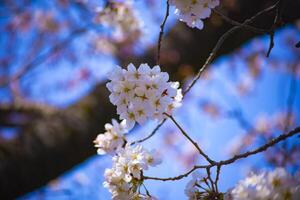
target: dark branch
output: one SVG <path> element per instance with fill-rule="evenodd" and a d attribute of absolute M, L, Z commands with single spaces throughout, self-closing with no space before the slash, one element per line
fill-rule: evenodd
<path fill-rule="evenodd" d="M 174 181 L 179 180 L 190 175 L 192 172 L 198 169 L 209 169 L 215 166 L 220 167 L 224 165 L 228 165 L 233 163 L 243 158 L 246 158 L 253 155 L 260 153 L 277 144 L 280 142 L 300 133 L 300 127 L 298 127 L 286 134 L 283 134 L 277 137 L 265 144 L 261 146 L 254 150 L 244 153 L 236 155 L 229 159 L 216 162 L 212 164 L 206 165 L 197 165 L 187 172 L 181 175 L 175 177 L 165 178 L 152 177 L 144 176 L 144 179 L 158 180 L 163 181 Z"/>
<path fill-rule="evenodd" d="M 169 4 L 169 0 L 167 0 L 166 3 L 167 4 L 166 7 L 166 11 L 164 19 L 160 27 L 160 31 L 158 40 L 157 53 L 157 64 L 160 65 L 160 57 L 161 45 L 164 32 L 164 28 L 168 17 L 169 15 L 169 9 L 170 5 Z"/>

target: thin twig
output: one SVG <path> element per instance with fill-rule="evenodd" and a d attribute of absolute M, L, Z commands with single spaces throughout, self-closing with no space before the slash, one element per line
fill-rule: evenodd
<path fill-rule="evenodd" d="M 267 57 L 269 57 L 271 52 L 275 45 L 274 41 L 275 29 L 279 27 L 277 26 L 280 26 L 281 19 L 282 15 L 282 11 L 283 11 L 285 5 L 285 1 L 283 0 L 278 0 L 278 2 L 276 4 L 276 13 L 272 27 L 269 34 L 270 38 L 269 48 L 268 49 L 267 53 Z"/>
<path fill-rule="evenodd" d="M 231 158 L 230 159 L 221 161 L 216 164 L 218 165 L 227 165 L 232 163 L 236 161 L 237 160 L 248 157 L 255 154 L 262 152 L 266 150 L 270 147 L 273 146 L 278 143 L 285 140 L 286 139 L 295 135 L 299 133 L 300 131 L 300 127 L 298 127 L 296 128 L 288 133 L 289 134 L 283 134 L 273 139 L 264 145 L 254 150 L 245 152 L 245 153 L 240 154 L 236 155 Z"/>
<path fill-rule="evenodd" d="M 207 168 L 207 165 L 202 165 L 204 166 L 194 166 L 192 169 L 185 173 L 181 175 L 175 177 L 165 178 L 154 177 L 144 176 L 143 177 L 144 180 L 149 179 L 147 180 L 152 180 L 167 181 L 174 181 L 179 180 L 183 178 L 188 176 L 194 171 L 201 168 Z"/>
<path fill-rule="evenodd" d="M 215 58 L 216 54 L 225 40 L 236 31 L 244 27 L 242 26 L 236 26 L 232 28 L 225 33 L 223 35 L 218 41 L 207 59 L 205 63 L 199 70 L 197 74 L 190 84 L 183 93 L 183 96 L 185 96 L 190 90 L 197 81 L 201 76 L 203 72 L 206 68 L 213 60 Z M 253 22 L 254 20 L 262 15 L 271 11 L 275 8 L 277 7 L 278 3 L 277 1 L 277 3 L 259 12 L 250 18 L 244 21 L 243 25 L 247 25 Z M 140 142 L 143 142 L 155 135 L 158 129 L 165 121 L 164 121 L 160 124 L 151 132 L 150 137 L 146 137 L 146 139 L 144 139 Z"/>
<path fill-rule="evenodd" d="M 166 11 L 164 19 L 161 25 L 160 26 L 160 31 L 158 40 L 157 53 L 157 63 L 159 66 L 160 62 L 160 53 L 162 40 L 164 32 L 164 28 L 168 17 L 169 15 L 169 9 L 170 5 L 169 4 L 169 0 L 167 0 L 166 3 L 167 4 L 166 7 Z"/>
<path fill-rule="evenodd" d="M 270 35 L 269 46 L 267 53 L 267 57 L 269 57 L 271 52 L 275 45 L 274 40 L 274 35 L 275 35 L 274 31 L 271 31 L 269 35 Z"/>
<path fill-rule="evenodd" d="M 219 177 L 221 169 L 221 165 L 219 165 L 218 167 L 217 165 L 216 175 L 215 184 L 216 192 L 218 193 L 219 192 L 218 189 L 218 185 Z"/>
<path fill-rule="evenodd" d="M 202 189 L 206 192 L 209 193 L 210 192 L 209 189 L 205 188 L 202 186 L 196 183 L 195 186 L 196 186 Z M 204 181 L 204 180 L 203 179 L 203 181 Z M 208 185 L 208 187 L 209 187 L 209 186 Z"/>
<path fill-rule="evenodd" d="M 208 167 L 206 168 L 207 176 L 208 181 L 209 180 L 211 187 L 212 191 L 215 192 L 215 189 L 213 179 L 212 181 L 210 169 L 212 168 Z"/>
<path fill-rule="evenodd" d="M 163 125 L 166 120 L 167 119 L 165 119 L 161 121 L 149 135 L 142 139 L 132 142 L 131 145 L 134 145 L 138 143 L 141 143 L 149 139 L 153 136 L 154 136 L 157 130 Z"/>
<path fill-rule="evenodd" d="M 192 143 L 199 152 L 201 156 L 202 155 L 210 164 L 212 164 L 216 161 L 213 161 L 211 158 L 210 159 L 208 155 L 203 152 L 203 151 L 195 141 L 189 136 L 172 116 L 165 113 L 165 115 L 167 115 L 174 123 L 180 130 L 183 135 Z"/>
<path fill-rule="evenodd" d="M 237 26 L 239 26 L 245 29 L 253 32 L 256 33 L 262 34 L 269 33 L 270 30 L 257 28 L 256 27 L 241 23 L 230 18 L 217 9 L 214 9 L 212 10 L 226 21 L 232 25 Z"/>
<path fill-rule="evenodd" d="M 300 133 L 300 126 L 286 134 L 282 134 L 265 144 L 259 147 L 254 150 L 233 156 L 233 157 L 226 160 L 224 160 L 207 165 L 195 165 L 192 169 L 185 173 L 181 175 L 175 177 L 165 178 L 152 177 L 144 176 L 144 179 L 158 180 L 163 181 L 174 181 L 179 180 L 185 177 L 186 177 L 194 171 L 198 169 L 205 169 L 210 168 L 215 166 L 220 167 L 224 165 L 228 165 L 234 163 L 234 162 L 243 158 L 247 158 L 248 157 L 259 153 L 265 151 L 269 148 L 279 143 L 280 142 Z"/>
<path fill-rule="evenodd" d="M 250 18 L 246 20 L 241 24 L 243 25 L 236 26 L 230 29 L 225 33 L 220 38 L 215 46 L 204 64 L 199 70 L 197 74 L 189 85 L 183 93 L 183 95 L 186 95 L 194 85 L 199 79 L 206 68 L 213 60 L 215 58 L 218 51 L 226 39 L 238 30 L 243 28 L 244 25 L 247 25 L 251 23 L 258 17 L 263 14 L 272 10 L 275 8 L 277 4 L 274 5 L 259 12 L 257 14 Z"/>

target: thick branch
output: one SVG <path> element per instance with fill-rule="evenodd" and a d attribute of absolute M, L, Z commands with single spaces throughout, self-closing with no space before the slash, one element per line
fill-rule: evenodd
<path fill-rule="evenodd" d="M 15 139 L 7 141 L 0 140 L 0 199 L 13 199 L 20 195 L 33 190 L 45 184 L 70 168 L 96 153 L 93 142 L 97 134 L 103 132 L 104 123 L 110 122 L 114 115 L 115 108 L 108 101 L 108 92 L 104 85 L 100 85 L 88 96 L 84 98 L 77 104 L 66 109 L 50 112 L 43 112 L 37 117 L 22 126 L 20 135 Z M 23 113 L 27 111 L 31 114 L 32 112 L 28 110 L 29 108 L 13 108 Z"/>

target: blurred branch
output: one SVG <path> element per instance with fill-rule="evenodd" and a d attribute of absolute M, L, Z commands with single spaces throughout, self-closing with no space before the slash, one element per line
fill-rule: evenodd
<path fill-rule="evenodd" d="M 26 101 L 17 101 L 17 102 L 13 104 L 7 103 L 1 103 L 0 106 L 0 112 L 14 112 L 39 113 L 48 114 L 52 114 L 58 111 L 59 110 L 55 108 L 48 105 L 36 102 Z"/>
<path fill-rule="evenodd" d="M 0 86 L 0 87 L 4 87 L 13 82 L 21 78 L 27 72 L 33 68 L 38 66 L 42 64 L 51 56 L 58 50 L 64 48 L 78 36 L 79 36 L 84 33 L 88 30 L 88 27 L 84 27 L 86 28 L 79 28 L 71 32 L 71 33 L 67 38 L 62 41 L 59 42 L 53 46 L 45 53 L 37 57 L 27 64 L 22 67 L 11 77 L 7 77 L 6 79 L 1 79 Z"/>
<path fill-rule="evenodd" d="M 292 72 L 291 77 L 290 84 L 288 92 L 287 103 L 287 109 L 286 113 L 285 126 L 283 130 L 284 131 L 288 131 L 292 117 L 293 113 L 293 108 L 297 92 L 297 80 L 295 76 L 296 76 L 297 64 L 294 64 L 292 67 Z"/>
<path fill-rule="evenodd" d="M 30 51 L 29 49 L 26 54 L 22 60 L 21 63 L 25 63 L 29 60 L 33 60 L 33 59 L 39 52 L 44 42 L 44 35 L 43 33 L 38 35 L 36 40 L 32 43 Z M 19 101 L 17 100 L 22 99 L 23 96 L 21 88 L 20 79 L 15 79 L 15 80 L 8 83 L 11 91 L 12 97 L 12 102 Z M 26 71 L 29 71 L 29 69 L 23 72 L 24 75 Z M 1 80 L 0 82 L 0 88 L 1 86 Z M 22 66 L 21 69 L 23 68 Z"/>
<path fill-rule="evenodd" d="M 250 26 L 250 25 L 238 22 L 230 18 L 217 9 L 213 9 L 213 11 L 217 14 L 223 19 L 232 25 L 237 26 L 239 26 L 246 30 L 253 31 L 251 32 L 262 34 L 268 33 L 271 31 L 267 29 L 260 29 L 253 26 Z"/>
<path fill-rule="evenodd" d="M 230 111 L 229 111 L 226 113 L 227 117 L 231 118 L 236 120 L 242 129 L 243 128 L 245 131 L 250 132 L 254 132 L 255 130 L 255 129 L 252 124 L 248 121 L 244 115 L 244 113 L 243 113 L 241 108 L 237 109 L 234 110 Z"/>

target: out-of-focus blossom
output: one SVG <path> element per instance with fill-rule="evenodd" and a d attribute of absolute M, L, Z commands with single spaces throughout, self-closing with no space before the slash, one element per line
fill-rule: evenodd
<path fill-rule="evenodd" d="M 113 39 L 117 42 L 122 42 L 125 40 L 130 40 L 137 41 L 141 35 L 143 31 L 142 30 L 143 24 L 135 10 L 132 5 L 132 1 L 128 0 L 123 2 L 111 2 L 103 9 L 99 9 L 99 10 L 95 19 L 95 22 L 105 26 L 113 29 Z"/>
<path fill-rule="evenodd" d="M 114 55 L 116 53 L 117 49 L 117 47 L 115 46 L 113 41 L 108 37 L 97 37 L 92 39 L 92 44 L 96 52 L 103 53 L 109 55 Z"/>
<path fill-rule="evenodd" d="M 55 16 L 52 12 L 48 11 L 37 10 L 35 13 L 35 18 L 38 29 L 42 32 L 45 32 L 54 33 L 58 31 L 60 27 L 60 24 L 56 18 L 55 20 Z"/>
<path fill-rule="evenodd" d="M 195 27 L 199 29 L 203 29 L 204 25 L 202 20 L 209 17 L 211 14 L 211 9 L 212 9 L 219 5 L 219 0 L 170 0 L 170 4 L 175 6 L 176 8 L 175 13 L 179 20 L 184 22 L 189 26 L 193 28 Z"/>
<path fill-rule="evenodd" d="M 237 200 L 263 200 L 267 199 L 278 200 L 297 200 L 300 195 L 300 180 L 291 176 L 286 170 L 282 168 L 278 168 L 271 172 L 264 172 L 257 174 L 252 173 L 247 177 L 239 182 L 229 193 L 228 199 Z"/>
<path fill-rule="evenodd" d="M 203 101 L 205 102 L 201 103 L 201 107 L 204 113 L 208 114 L 210 116 L 215 119 L 219 117 L 221 113 L 219 112 L 221 112 L 221 108 L 216 104 L 212 102 L 207 101 Z"/>

